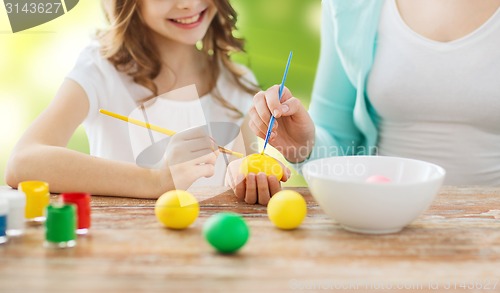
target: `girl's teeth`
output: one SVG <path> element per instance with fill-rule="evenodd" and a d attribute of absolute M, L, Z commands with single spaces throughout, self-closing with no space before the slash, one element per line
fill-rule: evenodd
<path fill-rule="evenodd" d="M 198 21 L 200 17 L 200 14 L 194 16 L 193 17 L 180 19 L 174 19 L 172 20 L 178 23 L 185 24 L 190 24 L 194 23 Z"/>

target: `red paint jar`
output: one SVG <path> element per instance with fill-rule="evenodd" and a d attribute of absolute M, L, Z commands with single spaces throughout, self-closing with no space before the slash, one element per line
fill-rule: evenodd
<path fill-rule="evenodd" d="M 67 204 L 72 204 L 76 205 L 77 221 L 77 228 L 76 233 L 80 235 L 87 234 L 91 224 L 91 206 L 90 208 L 91 195 L 87 193 L 62 193 L 61 196 L 62 201 Z"/>

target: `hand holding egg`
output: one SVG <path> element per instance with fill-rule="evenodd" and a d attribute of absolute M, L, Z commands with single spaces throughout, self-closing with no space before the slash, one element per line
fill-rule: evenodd
<path fill-rule="evenodd" d="M 228 167 L 228 171 L 226 175 L 226 185 L 230 186 L 239 200 L 244 201 L 249 204 L 256 204 L 267 205 L 271 196 L 281 190 L 280 182 L 286 182 L 290 176 L 290 170 L 277 160 L 265 154 L 253 154 L 241 159 L 231 162 Z"/>

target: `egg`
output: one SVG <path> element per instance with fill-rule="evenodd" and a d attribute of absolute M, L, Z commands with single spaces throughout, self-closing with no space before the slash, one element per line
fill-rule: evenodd
<path fill-rule="evenodd" d="M 257 174 L 261 172 L 265 173 L 267 176 L 274 175 L 279 181 L 283 176 L 283 169 L 280 163 L 275 159 L 267 155 L 263 154 L 253 154 L 244 158 L 240 166 L 240 172 L 246 176 L 250 173 L 254 173 Z"/>
<path fill-rule="evenodd" d="M 391 182 L 391 179 L 381 175 L 375 175 L 368 177 L 365 182 L 372 183 L 386 183 Z"/>
<path fill-rule="evenodd" d="M 276 227 L 287 230 L 294 229 L 301 225 L 307 213 L 307 204 L 301 194 L 291 190 L 283 190 L 273 195 L 268 204 L 267 209 L 267 213 L 270 220 Z"/>
<path fill-rule="evenodd" d="M 226 254 L 234 253 L 245 245 L 249 237 L 249 229 L 244 218 L 237 214 L 233 213 L 218 213 L 209 218 L 204 225 L 203 230 L 204 237 L 209 244 L 221 253 Z"/>
<path fill-rule="evenodd" d="M 155 214 L 158 221 L 168 228 L 175 229 L 184 229 L 190 226 L 197 218 L 199 214 L 199 205 L 197 200 L 191 193 L 181 190 L 174 190 L 167 192 L 158 198 L 155 205 Z"/>

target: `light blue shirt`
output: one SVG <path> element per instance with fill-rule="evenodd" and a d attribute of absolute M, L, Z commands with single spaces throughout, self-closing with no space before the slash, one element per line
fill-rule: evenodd
<path fill-rule="evenodd" d="M 339 155 L 363 155 L 375 153 L 378 133 L 377 128 L 378 116 L 368 100 L 366 93 L 366 86 L 367 78 L 374 60 L 378 24 L 381 11 L 384 0 L 322 0 L 322 12 L 321 52 L 309 112 L 316 126 L 315 144 L 309 160 Z"/>

